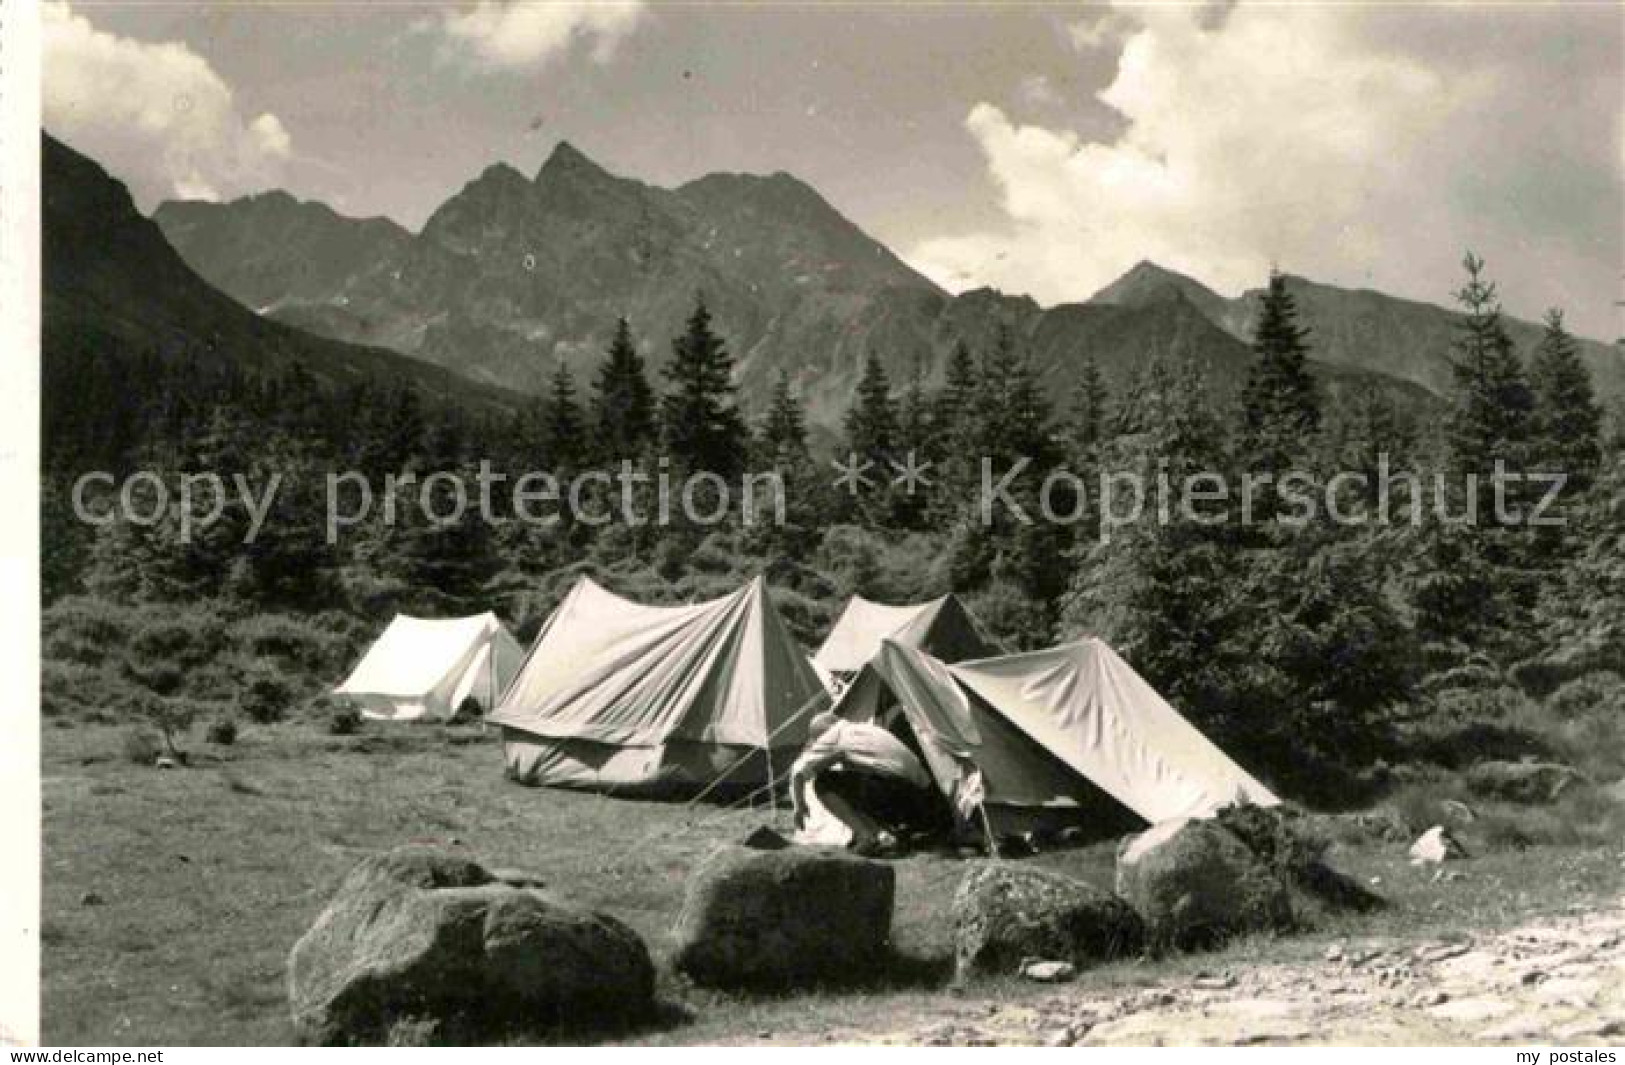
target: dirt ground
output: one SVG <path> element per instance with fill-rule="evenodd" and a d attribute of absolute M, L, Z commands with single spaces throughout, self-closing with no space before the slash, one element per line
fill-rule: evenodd
<path fill-rule="evenodd" d="M 784 813 L 612 800 L 600 795 L 518 787 L 504 780 L 494 737 L 432 729 L 372 728 L 347 738 L 289 726 L 250 732 L 231 748 L 197 747 L 192 767 L 164 772 L 121 759 L 117 728 L 48 730 L 43 769 L 44 889 L 42 981 L 45 1040 L 52 1045 L 276 1044 L 291 1041 L 284 968 L 289 951 L 357 860 L 401 844 L 431 844 L 499 866 L 533 869 L 565 901 L 613 913 L 640 932 L 661 964 L 690 870 L 712 848 Z M 558 1032 L 542 1042 L 612 1041 L 643 1044 L 1042 1043 L 1625 1043 L 1624 852 L 1609 848 L 1544 847 L 1480 855 L 1438 871 L 1409 866 L 1402 842 L 1338 847 L 1338 867 L 1374 886 L 1392 905 L 1376 914 L 1328 915 L 1304 935 L 1243 938 L 1214 953 L 1124 961 L 1088 970 L 1066 986 L 993 978 L 957 991 L 948 986 L 953 945 L 950 903 L 965 863 L 925 854 L 898 861 L 894 945 L 917 964 L 887 986 L 762 999 L 705 992 L 664 974 L 661 1021 L 633 1033 Z M 1110 843 L 1024 859 L 1106 889 L 1112 882 L 1114 845 Z"/>
<path fill-rule="evenodd" d="M 937 1045 L 1179 1045 L 1346 1044 L 1377 1045 L 1470 1044 L 1615 1045 L 1625 1042 L 1625 907 L 1605 912 L 1565 915 L 1478 937 L 1461 936 L 1420 943 L 1382 938 L 1355 938 L 1333 942 L 1317 962 L 1236 966 L 1159 982 L 1128 994 L 1109 997 L 1068 989 L 1022 1003 L 943 1003 L 940 1009 L 919 1011 L 904 1028 L 878 1034 L 830 1031 L 826 1041 Z"/>

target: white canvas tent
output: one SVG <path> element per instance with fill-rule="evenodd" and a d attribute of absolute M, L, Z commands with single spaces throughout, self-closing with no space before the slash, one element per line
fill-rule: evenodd
<path fill-rule="evenodd" d="M 523 649 L 494 614 L 451 619 L 425 619 L 397 614 L 334 694 L 357 703 L 366 716 L 385 719 L 450 718 L 470 696 L 488 711 L 496 702 L 517 669 Z"/>
<path fill-rule="evenodd" d="M 649 606 L 625 599 L 582 577 L 544 625 L 491 721 L 503 725 L 508 775 L 520 782 L 640 791 L 764 783 L 787 770 L 806 737 L 806 720 L 818 702 L 827 698 L 824 687 L 770 603 L 761 577 L 725 597 L 691 605 Z"/>
<path fill-rule="evenodd" d="M 903 645 L 924 650 L 945 663 L 997 655 L 1002 649 L 984 633 L 956 596 L 950 595 L 926 602 L 906 605 L 888 605 L 853 596 L 814 657 L 815 665 L 832 674 L 849 678 L 860 671 L 879 651 L 882 640 L 891 639 Z"/>
<path fill-rule="evenodd" d="M 1090 824 L 1115 831 L 1173 818 L 1206 815 L 1235 801 L 1274 806 L 1278 799 L 1193 727 L 1105 643 L 1090 638 L 1039 651 L 949 665 L 920 650 L 889 639 L 834 710 L 850 720 L 874 720 L 903 733 L 916 744 L 944 796 L 959 805 L 968 791 L 978 797 L 997 832 L 1023 831 L 1043 825 Z"/>

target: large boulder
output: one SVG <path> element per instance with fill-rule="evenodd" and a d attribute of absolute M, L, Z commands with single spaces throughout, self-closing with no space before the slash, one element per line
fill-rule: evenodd
<path fill-rule="evenodd" d="M 1005 862 L 991 862 L 972 867 L 962 879 L 953 900 L 956 970 L 961 979 L 980 974 L 1009 974 L 1021 971 L 1024 962 L 1033 959 L 1067 962 L 1079 968 L 1141 951 L 1144 943 L 1144 926 L 1139 916 L 1124 901 L 1077 880 L 1044 869 Z"/>
<path fill-rule="evenodd" d="M 1537 804 L 1552 802 L 1572 786 L 1585 783 L 1585 777 L 1573 767 L 1559 763 L 1537 762 L 1488 761 L 1475 764 L 1466 771 L 1465 782 L 1472 792 L 1481 797 L 1511 802 Z"/>
<path fill-rule="evenodd" d="M 565 906 L 535 890 L 500 881 L 477 862 L 424 849 L 408 848 L 366 859 L 347 877 L 330 903 L 292 950 L 289 965 L 289 996 L 294 1023 L 305 1041 L 324 1044 L 383 1043 L 398 1022 L 430 1024 L 449 1037 L 468 1040 L 535 1027 L 551 1027 L 570 1014 L 599 1021 L 647 1015 L 653 999 L 654 969 L 647 948 L 637 935 L 614 918 Z"/>
<path fill-rule="evenodd" d="M 1116 891 L 1143 917 L 1150 945 L 1158 949 L 1170 947 L 1185 949 L 1211 946 L 1234 934 L 1252 931 L 1288 931 L 1294 924 L 1291 896 L 1286 883 L 1233 832 L 1210 819 L 1179 819 L 1158 824 L 1126 842 L 1117 859 Z"/>
<path fill-rule="evenodd" d="M 674 934 L 673 965 L 699 985 L 747 989 L 862 982 L 883 968 L 890 958 L 890 933 L 896 878 L 891 866 L 839 850 L 802 848 L 762 850 L 727 844 L 709 855 L 692 874 Z"/>

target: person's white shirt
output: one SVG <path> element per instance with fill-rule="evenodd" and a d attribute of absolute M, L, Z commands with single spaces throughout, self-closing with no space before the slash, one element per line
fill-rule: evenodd
<path fill-rule="evenodd" d="M 932 779 L 925 767 L 909 748 L 891 732 L 878 725 L 838 720 L 809 742 L 792 770 L 792 778 L 809 779 L 823 771 L 837 766 L 906 780 L 919 787 L 930 788 Z"/>

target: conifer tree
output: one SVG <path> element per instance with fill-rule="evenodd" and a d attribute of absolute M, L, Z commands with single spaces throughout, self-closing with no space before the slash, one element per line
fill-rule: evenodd
<path fill-rule="evenodd" d="M 1093 356 L 1086 356 L 1080 364 L 1078 379 L 1073 389 L 1066 424 L 1066 437 L 1074 460 L 1083 461 L 1093 454 L 1108 432 L 1109 394 L 1097 363 Z"/>
<path fill-rule="evenodd" d="M 702 298 L 698 299 L 682 336 L 673 339 L 673 358 L 663 371 L 672 388 L 660 401 L 664 442 L 675 465 L 687 471 L 707 470 L 731 479 L 744 468 L 747 431 L 734 399 L 733 365 L 724 340 L 712 331 L 710 314 Z"/>
<path fill-rule="evenodd" d="M 1589 484 L 1601 459 L 1601 409 L 1596 401 L 1589 372 L 1581 360 L 1577 344 L 1565 328 L 1562 311 L 1553 308 L 1545 315 L 1546 330 L 1530 365 L 1530 382 L 1534 397 L 1532 461 L 1547 471 L 1567 474 L 1571 485 L 1579 489 Z"/>
<path fill-rule="evenodd" d="M 761 432 L 761 450 L 767 462 L 778 464 L 806 454 L 807 447 L 805 421 L 800 405 L 791 391 L 788 375 L 782 371 L 776 379 Z"/>
<path fill-rule="evenodd" d="M 845 444 L 852 453 L 873 462 L 883 469 L 897 451 L 898 433 L 896 408 L 890 393 L 890 384 L 884 368 L 872 353 L 867 356 L 857 388 L 855 401 L 846 414 L 844 421 Z"/>
<path fill-rule="evenodd" d="M 918 457 L 937 456 L 941 453 L 933 436 L 933 418 L 932 405 L 926 391 L 918 360 L 914 361 L 909 380 L 900 397 L 897 406 L 898 449 L 903 453 L 914 452 Z"/>
<path fill-rule="evenodd" d="M 1298 325 L 1296 305 L 1282 274 L 1272 271 L 1261 305 L 1253 343 L 1255 355 L 1242 395 L 1242 453 L 1253 469 L 1280 475 L 1304 458 L 1321 421 L 1321 407 L 1315 383 L 1307 368 L 1308 330 Z"/>
<path fill-rule="evenodd" d="M 976 399 L 979 386 L 978 368 L 970 350 L 962 340 L 954 344 L 946 367 L 944 383 L 936 398 L 934 416 L 938 436 L 943 450 L 950 454 L 960 450 L 974 439 L 977 430 Z"/>
<path fill-rule="evenodd" d="M 1521 469 L 1526 458 L 1534 402 L 1524 371 L 1501 319 L 1501 310 L 1494 284 L 1484 277 L 1484 261 L 1469 251 L 1463 262 L 1469 278 L 1455 296 L 1465 311 L 1454 345 L 1453 374 L 1459 391 L 1448 431 L 1453 467 L 1460 473 L 1489 474 L 1500 459 L 1512 470 Z"/>
<path fill-rule="evenodd" d="M 366 428 L 358 465 L 375 482 L 388 473 L 402 471 L 420 456 L 424 442 L 425 422 L 417 392 L 408 386 L 401 386 L 383 400 L 375 410 L 371 425 Z"/>
<path fill-rule="evenodd" d="M 655 400 L 646 373 L 645 365 L 632 340 L 628 320 L 623 317 L 618 319 L 615 334 L 594 383 L 594 420 L 598 435 L 595 449 L 604 458 L 612 462 L 637 456 L 652 443 L 655 435 Z"/>
<path fill-rule="evenodd" d="M 574 379 L 567 365 L 561 361 L 550 379 L 548 394 L 544 405 L 540 444 L 543 461 L 556 470 L 573 470 L 584 456 L 587 441 L 584 436 L 582 414 L 576 399 Z"/>
<path fill-rule="evenodd" d="M 938 454 L 936 483 L 930 496 L 928 508 L 932 522 L 938 526 L 956 523 L 971 500 L 979 468 L 977 457 L 981 424 L 977 404 L 980 382 L 978 365 L 967 345 L 962 340 L 955 343 L 948 360 L 943 385 L 934 397 L 932 424 Z M 977 553 L 968 547 L 963 555 L 973 558 Z"/>

